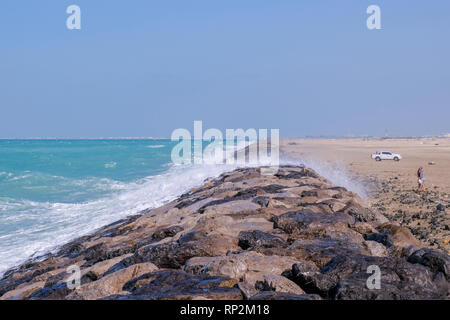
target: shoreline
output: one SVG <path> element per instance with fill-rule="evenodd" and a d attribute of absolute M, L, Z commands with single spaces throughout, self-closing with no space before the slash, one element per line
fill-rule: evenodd
<path fill-rule="evenodd" d="M 296 166 L 283 166 L 275 176 L 260 176 L 258 168 L 244 168 L 225 173 L 215 179 L 207 179 L 203 185 L 160 207 L 120 220 L 62 246 L 58 253 L 49 255 L 47 259 L 9 270 L 0 281 L 0 299 L 227 299 L 341 299 L 345 298 L 366 299 L 374 293 L 364 288 L 365 280 L 355 283 L 353 277 L 362 275 L 348 274 L 355 260 L 361 268 L 371 261 L 377 261 L 387 273 L 396 272 L 394 266 L 400 264 L 414 276 L 423 275 L 424 268 L 431 270 L 429 283 L 414 283 L 414 279 L 407 277 L 389 284 L 391 288 L 380 295 L 388 299 L 400 294 L 403 299 L 419 297 L 447 299 L 448 273 L 439 271 L 450 259 L 443 251 L 423 248 L 407 229 L 391 223 L 381 214 L 368 208 L 359 196 L 333 184 L 310 169 Z M 73 291 L 68 286 L 66 268 L 78 266 L 81 272 L 81 288 Z M 326 290 L 314 281 L 324 277 L 329 280 Z M 412 292 L 401 292 L 404 285 L 416 287 Z M 424 257 L 435 257 L 431 266 Z M 205 280 L 211 285 L 207 288 L 200 287 Z M 339 256 L 343 265 L 335 265 Z M 358 291 L 357 296 L 352 296 L 354 290 Z M 306 285 L 312 281 L 316 286 Z"/>

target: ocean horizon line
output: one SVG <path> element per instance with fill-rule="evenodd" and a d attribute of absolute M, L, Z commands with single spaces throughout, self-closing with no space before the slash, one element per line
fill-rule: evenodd
<path fill-rule="evenodd" d="M 450 134 L 441 134 L 439 135 L 433 135 L 411 136 L 391 136 L 387 137 L 383 136 L 369 136 L 365 135 L 343 136 L 314 136 L 310 135 L 293 137 L 279 137 L 283 140 L 298 139 L 340 139 L 344 140 L 359 139 L 381 139 L 385 140 L 394 139 L 420 139 L 441 138 L 446 139 L 450 138 Z M 168 137 L 0 137 L 0 141 L 3 140 L 172 140 Z"/>
<path fill-rule="evenodd" d="M 166 137 L 25 137 L 21 138 L 17 137 L 8 137 L 4 138 L 0 137 L 0 140 L 170 140 L 170 138 Z"/>

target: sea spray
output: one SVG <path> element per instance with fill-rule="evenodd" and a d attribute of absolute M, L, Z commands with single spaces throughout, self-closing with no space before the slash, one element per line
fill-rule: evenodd
<path fill-rule="evenodd" d="M 42 255 L 50 251 L 55 251 L 60 245 L 80 236 L 90 233 L 103 226 L 130 215 L 135 214 L 145 209 L 158 207 L 176 198 L 190 189 L 200 185 L 208 178 L 217 176 L 224 172 L 232 170 L 236 167 L 223 165 L 205 165 L 199 166 L 194 165 L 190 166 L 171 166 L 167 172 L 154 176 L 150 176 L 128 184 L 123 190 L 107 197 L 81 203 L 38 202 L 26 200 L 17 200 L 9 199 L 0 203 L 0 213 L 14 210 L 14 214 L 0 214 L 0 226 L 10 230 L 4 230 L 0 235 L 0 275 L 8 268 L 23 262 L 29 257 Z"/>
<path fill-rule="evenodd" d="M 361 197 L 366 199 L 368 194 L 367 187 L 356 178 L 356 176 L 349 172 L 343 163 L 336 161 L 331 162 L 318 159 L 309 158 L 295 159 L 284 154 L 280 160 L 280 165 L 303 165 L 316 171 L 320 175 L 330 181 L 335 185 L 344 187 L 348 190 L 357 193 Z"/>

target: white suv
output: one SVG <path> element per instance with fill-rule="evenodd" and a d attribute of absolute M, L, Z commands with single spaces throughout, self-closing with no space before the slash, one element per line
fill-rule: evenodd
<path fill-rule="evenodd" d="M 372 154 L 372 156 L 371 157 L 377 161 L 386 160 L 391 160 L 398 161 L 402 159 L 402 156 L 399 154 L 395 154 L 391 152 L 385 152 L 387 151 L 379 152 L 377 151 L 376 153 Z"/>

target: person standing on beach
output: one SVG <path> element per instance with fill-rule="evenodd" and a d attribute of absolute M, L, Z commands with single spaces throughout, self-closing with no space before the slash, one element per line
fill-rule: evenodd
<path fill-rule="evenodd" d="M 425 177 L 424 169 L 421 167 L 420 167 L 417 172 L 418 180 L 418 192 L 424 191 L 424 187 Z"/>

